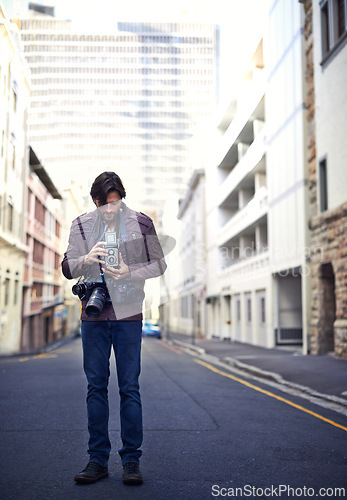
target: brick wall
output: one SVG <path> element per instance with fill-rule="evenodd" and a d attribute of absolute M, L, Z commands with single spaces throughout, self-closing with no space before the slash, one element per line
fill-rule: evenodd
<path fill-rule="evenodd" d="M 330 262 L 334 274 L 335 316 L 333 320 L 334 332 L 334 345 L 336 356 L 347 358 L 347 202 L 336 210 L 324 212 L 310 219 L 311 239 L 311 248 L 316 250 L 312 253 L 311 271 L 312 275 L 312 317 L 309 330 L 311 353 L 320 354 L 331 350 L 328 331 L 331 320 L 332 312 L 331 294 L 329 289 L 331 282 L 328 277 L 324 275 L 324 265 Z"/>
<path fill-rule="evenodd" d="M 310 244 L 311 248 L 312 298 L 311 309 L 311 319 L 309 327 L 309 346 L 311 354 L 322 354 L 334 349 L 336 356 L 347 358 L 347 202 L 336 209 L 318 213 L 316 141 L 314 65 L 313 46 L 314 42 L 312 0 L 302 0 L 305 12 L 305 23 L 304 27 L 306 66 L 305 78 L 306 84 L 306 95 L 305 104 L 306 108 L 308 148 L 307 152 L 308 172 L 308 182 L 311 240 Z"/>

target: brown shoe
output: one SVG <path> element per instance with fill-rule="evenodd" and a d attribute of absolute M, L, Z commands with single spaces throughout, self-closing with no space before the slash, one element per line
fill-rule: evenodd
<path fill-rule="evenodd" d="M 108 467 L 102 465 L 96 462 L 89 462 L 84 470 L 82 471 L 74 477 L 74 481 L 81 483 L 93 483 L 100 479 L 104 478 L 108 476 Z"/>
<path fill-rule="evenodd" d="M 139 464 L 136 462 L 128 462 L 123 465 L 123 483 L 129 485 L 139 485 L 143 483 L 143 479 L 142 475 L 140 471 Z"/>

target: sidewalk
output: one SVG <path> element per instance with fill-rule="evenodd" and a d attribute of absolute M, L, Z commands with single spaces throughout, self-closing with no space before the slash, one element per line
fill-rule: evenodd
<path fill-rule="evenodd" d="M 339 359 L 330 354 L 321 356 L 303 355 L 299 346 L 288 346 L 269 349 L 242 343 L 215 339 L 196 339 L 192 346 L 192 336 L 170 332 L 168 340 L 183 347 L 183 343 L 198 354 L 206 353 L 240 370 L 262 378 L 295 387 L 295 385 L 303 386 L 302 389 L 318 393 L 332 399 L 338 398 L 340 402 L 347 404 L 347 360 Z"/>

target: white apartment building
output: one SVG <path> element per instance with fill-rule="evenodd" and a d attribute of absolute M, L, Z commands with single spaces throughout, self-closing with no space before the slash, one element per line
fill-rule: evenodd
<path fill-rule="evenodd" d="M 69 187 L 70 178 L 80 178 L 88 188 L 98 174 L 106 170 L 114 170 L 120 175 L 127 189 L 127 199 L 133 208 L 146 211 L 155 209 L 160 220 L 165 200 L 173 194 L 183 196 L 192 171 L 190 143 L 199 120 L 211 116 L 215 105 L 217 72 L 216 67 L 218 33 L 215 25 L 194 23 L 147 23 L 115 22 L 114 34 L 73 33 L 71 22 L 31 11 L 31 16 L 20 21 L 22 39 L 26 56 L 32 73 L 32 95 L 30 115 L 30 140 L 60 190 Z"/>
<path fill-rule="evenodd" d="M 269 319 L 269 297 L 271 297 L 271 280 L 269 264 L 268 237 L 268 203 L 265 144 L 265 74 L 263 58 L 263 41 L 261 39 L 253 57 L 253 68 L 246 72 L 241 82 L 239 95 L 223 106 L 218 121 L 218 131 L 220 136 L 216 142 L 216 157 L 206 171 L 206 181 L 208 192 L 206 200 L 207 218 L 207 256 L 208 264 L 207 287 L 207 319 L 209 336 L 224 338 L 263 345 L 267 345 L 270 330 Z"/>
<path fill-rule="evenodd" d="M 0 142 L 0 316 L 0 354 L 9 354 L 18 352 L 20 347 L 21 332 L 22 292 L 25 259 L 27 250 L 24 238 L 25 183 L 28 166 L 28 157 L 26 128 L 29 103 L 30 83 L 28 69 L 20 50 L 17 27 L 11 24 L 6 17 L 4 10 L 0 1 Z"/>
<path fill-rule="evenodd" d="M 173 256 L 168 255 L 168 274 L 166 278 L 170 286 L 169 317 L 169 323 L 171 331 L 189 334 L 193 337 L 205 336 L 206 312 L 205 306 L 206 282 L 205 216 L 205 176 L 203 170 L 195 170 L 190 180 L 185 197 L 180 200 L 177 217 L 180 222 L 177 238 L 177 247 Z M 170 275 L 170 268 L 172 264 L 174 273 Z"/>
<path fill-rule="evenodd" d="M 304 115 L 303 92 L 303 8 L 299 3 L 277 0 L 270 5 L 268 26 L 253 55 L 251 68 L 243 75 L 240 91 L 225 104 L 218 121 L 219 138 L 206 172 L 207 196 L 206 200 L 208 273 L 207 278 L 207 327 L 208 335 L 269 347 L 276 344 L 301 343 L 306 339 L 308 318 L 306 256 L 308 239 Z"/>

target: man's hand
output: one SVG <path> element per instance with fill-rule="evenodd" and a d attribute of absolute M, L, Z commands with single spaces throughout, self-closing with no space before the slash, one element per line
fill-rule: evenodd
<path fill-rule="evenodd" d="M 104 260 L 101 260 L 100 256 L 107 256 L 107 252 L 104 247 L 105 246 L 105 242 L 98 242 L 90 251 L 85 257 L 84 260 L 84 264 L 91 265 L 89 264 L 96 263 L 104 263 Z"/>
<path fill-rule="evenodd" d="M 117 280 L 124 278 L 130 274 L 130 272 L 129 268 L 124 262 L 120 251 L 119 254 L 119 266 L 116 268 L 103 266 L 103 269 L 104 273 L 113 278 Z"/>

